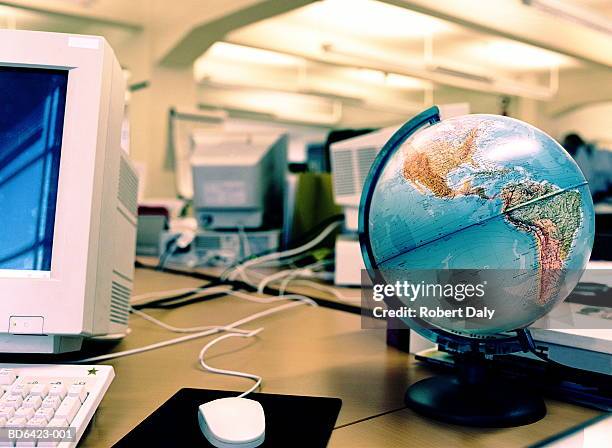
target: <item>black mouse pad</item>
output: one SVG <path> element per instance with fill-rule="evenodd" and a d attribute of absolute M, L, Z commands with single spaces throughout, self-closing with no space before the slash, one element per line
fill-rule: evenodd
<path fill-rule="evenodd" d="M 261 447 L 275 448 L 298 447 L 318 448 L 327 446 L 343 401 L 337 398 L 267 394 L 253 393 L 245 397 L 258 401 L 264 409 L 266 422 L 265 440 Z M 200 430 L 198 422 L 198 406 L 204 403 L 219 398 L 238 396 L 240 392 L 185 388 L 179 391 L 117 443 L 113 447 L 211 447 Z"/>

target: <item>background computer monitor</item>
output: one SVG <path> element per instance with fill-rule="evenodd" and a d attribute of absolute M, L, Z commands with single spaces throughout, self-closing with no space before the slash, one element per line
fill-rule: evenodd
<path fill-rule="evenodd" d="M 234 134 L 236 135 L 209 136 L 196 142 L 191 162 L 193 171 L 194 191 L 194 211 L 200 227 L 208 229 L 269 229 L 282 227 L 285 187 L 287 172 L 287 135 L 269 134 L 258 135 L 248 134 Z"/>
<path fill-rule="evenodd" d="M 137 204 L 137 176 L 126 155 L 120 148 L 120 135 L 123 116 L 125 86 L 122 70 L 104 38 L 0 29 L 0 230 L 0 352 L 59 352 L 79 349 L 83 337 L 125 332 L 128 316 L 128 303 L 132 288 Z"/>

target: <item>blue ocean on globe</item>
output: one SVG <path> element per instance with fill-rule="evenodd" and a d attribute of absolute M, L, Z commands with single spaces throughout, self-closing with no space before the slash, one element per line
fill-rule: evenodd
<path fill-rule="evenodd" d="M 387 272 L 387 280 L 392 281 L 421 270 L 450 269 L 494 270 L 508 277 L 496 303 L 490 304 L 499 310 L 495 320 L 468 331 L 464 323 L 442 318 L 429 320 L 433 326 L 450 330 L 489 334 L 519 328 L 534 322 L 567 296 L 576 284 L 590 257 L 594 231 L 594 213 L 592 200 L 585 177 L 568 153 L 552 138 L 537 128 L 516 119 L 494 115 L 477 114 L 447 119 L 415 133 L 399 146 L 382 169 L 372 195 L 368 222 L 371 248 L 378 269 Z M 538 273 L 528 282 L 515 281 L 516 273 L 523 270 Z M 553 293 L 545 294 L 543 285 L 554 282 L 563 284 Z M 430 308 L 439 304 L 429 303 Z"/>

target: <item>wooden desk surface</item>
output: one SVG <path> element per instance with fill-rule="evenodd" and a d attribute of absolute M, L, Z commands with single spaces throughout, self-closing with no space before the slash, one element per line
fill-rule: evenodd
<path fill-rule="evenodd" d="M 489 447 L 524 446 L 599 414 L 591 410 L 557 402 L 549 402 L 549 415 L 538 423 L 520 428 L 497 430 L 476 430 L 433 422 L 422 418 L 405 409 L 402 396 L 410 383 L 432 374 L 412 360 L 411 356 L 386 346 L 384 330 L 361 330 L 359 315 L 318 307 L 300 306 L 253 322 L 244 328 L 266 327 L 257 338 L 227 340 L 212 349 L 207 358 L 211 365 L 259 374 L 264 378 L 263 392 L 341 397 L 343 404 L 330 445 L 334 447 L 441 446 Z M 252 384 L 249 380 L 211 374 L 200 369 L 197 360 L 198 351 L 215 336 L 204 338 L 157 350 L 109 361 L 115 367 L 116 377 L 100 406 L 91 428 L 82 441 L 84 447 L 107 447 L 116 442 L 178 390 L 184 387 L 223 389 L 242 391 Z M 151 314 L 173 325 L 188 326 L 228 323 L 275 305 L 259 304 L 228 297 L 171 310 L 153 310 Z M 201 280 L 144 270 L 136 270 L 136 293 L 201 285 Z M 178 336 L 134 316 L 130 324 L 133 331 L 115 350 L 125 350 Z"/>

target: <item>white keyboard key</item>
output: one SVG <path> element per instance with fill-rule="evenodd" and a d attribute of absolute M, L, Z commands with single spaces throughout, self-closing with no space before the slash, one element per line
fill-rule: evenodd
<path fill-rule="evenodd" d="M 35 416 L 28 421 L 26 426 L 28 427 L 43 428 L 47 426 L 48 422 L 47 418 L 41 417 L 37 417 Z"/>
<path fill-rule="evenodd" d="M 41 407 L 35 412 L 34 417 L 35 418 L 45 418 L 47 422 L 51 420 L 53 417 L 55 413 L 55 409 L 53 408 L 45 408 Z"/>
<path fill-rule="evenodd" d="M 36 396 L 28 395 L 24 400 L 22 404 L 22 407 L 28 408 L 32 408 L 36 410 L 41 406 L 42 402 L 42 398 L 40 396 Z"/>
<path fill-rule="evenodd" d="M 5 407 L 0 408 L 0 416 L 1 418 L 5 418 L 7 420 L 13 417 L 15 413 L 15 408 L 7 406 Z"/>
<path fill-rule="evenodd" d="M 54 418 L 47 425 L 47 427 L 60 428 L 68 428 L 69 426 L 68 422 L 64 419 Z M 36 447 L 46 447 L 50 448 L 57 447 L 60 442 L 58 441 L 53 441 L 49 440 L 47 441 L 39 441 Z"/>
<path fill-rule="evenodd" d="M 10 395 L 6 394 L 8 395 L 2 398 L 1 406 L 5 407 L 12 407 L 16 409 L 20 407 L 23 401 L 23 398 L 19 395 Z"/>
<path fill-rule="evenodd" d="M 76 398 L 68 397 L 62 401 L 62 403 L 56 411 L 55 417 L 65 419 L 69 424 L 73 420 L 81 405 L 80 401 Z"/>
<path fill-rule="evenodd" d="M 66 387 L 62 384 L 55 384 L 50 387 L 50 388 L 48 392 L 48 396 L 57 396 L 61 398 L 63 400 L 66 394 Z"/>
<path fill-rule="evenodd" d="M 32 408 L 28 408 L 22 407 L 18 409 L 17 409 L 14 417 L 12 418 L 18 417 L 22 417 L 28 420 L 32 418 L 35 412 L 36 411 Z"/>
<path fill-rule="evenodd" d="M 12 386 L 9 391 L 12 395 L 21 395 L 22 398 L 24 398 L 29 394 L 30 386 L 26 384 L 17 384 L 13 386 Z"/>
<path fill-rule="evenodd" d="M 58 447 L 60 442 L 58 441 L 39 441 L 36 446 L 39 447 L 49 448 L 53 448 Z"/>
<path fill-rule="evenodd" d="M 28 440 L 30 441 L 17 441 L 16 445 L 15 446 L 19 448 L 24 447 L 35 447 L 36 445 L 36 441 L 32 440 Z"/>
<path fill-rule="evenodd" d="M 55 417 L 48 423 L 47 427 L 62 428 L 67 428 L 69 427 L 69 423 L 65 418 Z"/>
<path fill-rule="evenodd" d="M 70 397 L 77 398 L 78 398 L 82 404 L 87 396 L 87 393 L 84 385 L 76 385 L 76 384 L 69 387 L 67 395 Z"/>
<path fill-rule="evenodd" d="M 5 385 L 9 385 L 14 383 L 16 379 L 16 375 L 13 369 L 9 369 L 3 368 L 4 369 L 0 369 L 0 384 Z"/>
<path fill-rule="evenodd" d="M 58 408 L 62 401 L 62 399 L 58 396 L 47 396 L 42 402 L 41 407 L 46 408 L 51 408 L 54 410 Z"/>
<path fill-rule="evenodd" d="M 36 384 L 31 387 L 30 391 L 30 395 L 34 396 L 38 396 L 44 399 L 47 395 L 49 390 L 49 385 L 47 384 Z"/>
<path fill-rule="evenodd" d="M 27 419 L 23 417 L 14 417 L 10 419 L 6 422 L 6 427 L 11 428 L 20 428 L 24 427 L 27 421 Z"/>

